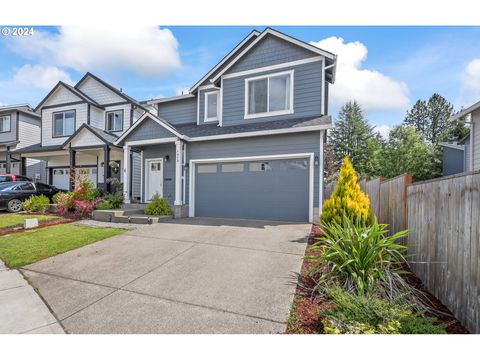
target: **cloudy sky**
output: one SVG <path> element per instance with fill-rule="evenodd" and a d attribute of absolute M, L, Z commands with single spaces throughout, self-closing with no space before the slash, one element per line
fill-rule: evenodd
<path fill-rule="evenodd" d="M 35 106 L 59 80 L 74 84 L 88 70 L 139 100 L 176 95 L 187 89 L 200 78 L 245 36 L 255 27 L 134 27 L 108 30 L 89 27 L 36 27 L 32 37 L 0 36 L 0 104 L 29 103 Z M 331 114 L 335 116 L 343 102 L 355 99 L 363 106 L 367 118 L 383 132 L 402 121 L 406 110 L 419 98 L 426 99 L 435 91 L 446 97 L 458 109 L 480 99 L 480 49 L 478 45 L 480 27 L 275 27 L 279 30 L 339 55 L 337 80 L 331 89 L 330 106 Z"/>

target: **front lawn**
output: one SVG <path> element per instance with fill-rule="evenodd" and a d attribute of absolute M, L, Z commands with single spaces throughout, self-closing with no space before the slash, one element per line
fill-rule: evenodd
<path fill-rule="evenodd" d="M 69 224 L 61 224 L 7 235 L 0 237 L 0 258 L 10 267 L 14 268 L 19 267 L 39 261 L 48 257 L 56 255 L 116 235 L 126 232 L 127 231 L 122 229 L 91 227 Z"/>
<path fill-rule="evenodd" d="M 34 218 L 38 219 L 39 223 L 48 221 L 59 218 L 57 216 L 51 215 L 41 215 L 21 214 L 5 214 L 0 216 L 0 228 L 19 226 L 23 225 L 24 219 L 30 219 Z"/>

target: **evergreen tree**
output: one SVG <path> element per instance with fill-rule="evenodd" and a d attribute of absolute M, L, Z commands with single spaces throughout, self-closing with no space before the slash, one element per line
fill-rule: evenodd
<path fill-rule="evenodd" d="M 397 126 L 389 133 L 389 139 L 385 145 L 385 149 L 384 153 L 382 171 L 385 178 L 392 178 L 407 172 L 411 173 L 414 181 L 426 180 L 440 176 L 441 173 L 438 146 L 425 142 L 421 134 L 412 127 L 408 126 Z"/>
<path fill-rule="evenodd" d="M 338 115 L 333 129 L 330 136 L 330 143 L 337 159 L 342 159 L 347 156 L 359 174 L 365 175 L 367 170 L 368 154 L 368 140 L 373 137 L 373 127 L 369 125 L 363 114 L 361 107 L 356 101 L 348 102 L 343 106 Z"/>
<path fill-rule="evenodd" d="M 427 102 L 420 100 L 416 102 L 412 109 L 408 110 L 403 124 L 411 126 L 418 132 L 423 135 L 424 139 L 433 144 L 436 144 L 443 139 L 445 133 L 454 125 L 450 118 L 453 113 L 453 105 L 440 95 L 436 93 L 434 93 Z"/>

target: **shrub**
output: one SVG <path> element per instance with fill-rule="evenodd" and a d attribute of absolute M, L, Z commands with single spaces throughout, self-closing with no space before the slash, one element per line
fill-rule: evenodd
<path fill-rule="evenodd" d="M 339 223 L 335 221 L 326 225 L 322 226 L 323 235 L 311 248 L 319 250 L 318 254 L 308 257 L 313 260 L 315 265 L 312 272 L 317 282 L 317 290 L 326 289 L 333 285 L 339 285 L 347 291 L 360 294 L 370 293 L 374 290 L 380 292 L 388 298 L 393 298 L 413 289 L 403 279 L 400 275 L 403 271 L 401 266 L 405 261 L 404 254 L 406 247 L 398 243 L 399 239 L 406 235 L 408 229 L 390 236 L 386 235 L 387 225 L 378 223 L 376 217 L 371 225 L 359 216 L 353 221 L 347 215 L 343 215 L 343 221 Z"/>
<path fill-rule="evenodd" d="M 58 193 L 54 198 L 54 202 L 58 205 L 56 211 L 59 215 L 64 215 L 69 212 L 69 211 L 74 210 L 75 204 L 74 205 L 75 200 L 72 192 L 68 192 L 70 193 Z"/>
<path fill-rule="evenodd" d="M 22 204 L 23 209 L 28 212 L 34 212 L 43 213 L 47 212 L 50 202 L 49 198 L 44 195 L 40 195 L 36 196 L 34 195 L 24 201 Z"/>
<path fill-rule="evenodd" d="M 345 157 L 340 172 L 337 184 L 330 198 L 325 201 L 322 210 L 321 221 L 324 225 L 333 222 L 342 223 L 344 213 L 351 219 L 359 216 L 366 221 L 371 221 L 371 210 L 368 196 L 360 190 L 360 187 L 357 182 L 355 171 L 348 157 Z"/>
<path fill-rule="evenodd" d="M 328 290 L 328 295 L 332 300 L 334 307 L 320 312 L 320 314 L 323 318 L 324 332 L 332 334 L 439 334 L 445 333 L 445 327 L 434 325 L 436 319 L 431 317 L 424 317 L 424 313 L 420 312 L 413 312 L 412 307 L 408 305 L 395 304 L 385 300 L 375 295 L 357 295 L 349 294 L 338 287 Z"/>
<path fill-rule="evenodd" d="M 84 218 L 90 216 L 92 212 L 97 206 L 101 200 L 102 199 L 98 198 L 90 201 L 88 200 L 75 200 L 74 202 L 74 206 L 75 210 L 73 214 L 74 218 Z"/>
<path fill-rule="evenodd" d="M 109 194 L 107 194 L 97 206 L 96 209 L 102 210 L 117 209 L 122 205 L 123 201 L 123 197 L 119 195 Z"/>
<path fill-rule="evenodd" d="M 94 184 L 89 179 L 85 178 L 80 178 L 75 188 L 75 191 L 73 192 L 73 196 L 75 200 L 79 200 L 81 201 L 85 200 L 90 201 L 94 200 L 97 196 L 96 195 L 96 189 L 94 189 Z"/>
<path fill-rule="evenodd" d="M 173 214 L 167 202 L 164 198 L 162 198 L 157 194 L 155 194 L 152 198 L 151 202 L 146 206 L 145 210 L 145 214 L 150 215 L 160 216 L 161 215 L 169 215 Z"/>

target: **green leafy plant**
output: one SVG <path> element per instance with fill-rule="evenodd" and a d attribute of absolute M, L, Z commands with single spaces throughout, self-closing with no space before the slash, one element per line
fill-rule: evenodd
<path fill-rule="evenodd" d="M 406 293 L 412 292 L 413 288 L 407 284 L 401 276 L 404 272 L 402 265 L 405 261 L 404 255 L 406 247 L 398 243 L 398 240 L 405 236 L 409 230 L 402 231 L 390 236 L 386 235 L 388 226 L 384 224 L 379 224 L 376 218 L 371 224 L 359 216 L 353 220 L 344 214 L 341 223 L 334 222 L 322 226 L 323 236 L 312 246 L 313 250 L 319 250 L 316 254 L 308 257 L 315 263 L 311 273 L 317 284 L 317 291 L 322 292 L 334 285 L 338 285 L 350 293 L 365 294 L 375 291 L 387 298 L 392 299 Z"/>
<path fill-rule="evenodd" d="M 350 219 L 360 217 L 367 222 L 371 221 L 371 211 L 369 198 L 365 193 L 361 191 L 360 187 L 357 182 L 357 177 L 354 169 L 348 157 L 345 157 L 340 172 L 337 184 L 330 198 L 325 201 L 322 209 L 321 222 L 326 225 L 333 222 L 341 223 L 345 215 Z"/>
<path fill-rule="evenodd" d="M 170 207 L 165 199 L 160 197 L 157 193 L 152 198 L 151 202 L 146 206 L 145 210 L 145 214 L 150 215 L 160 216 L 163 215 L 172 215 L 172 212 Z"/>
<path fill-rule="evenodd" d="M 100 210 L 119 209 L 123 202 L 123 197 L 119 195 L 112 194 L 108 194 L 103 197 L 103 198 L 101 202 L 97 205 L 96 209 Z"/>
<path fill-rule="evenodd" d="M 58 205 L 58 209 L 63 209 L 58 211 L 66 211 L 73 210 L 74 208 L 74 199 L 73 192 L 68 192 L 70 193 L 59 193 L 57 194 L 53 197 L 54 203 Z"/>
<path fill-rule="evenodd" d="M 414 312 L 412 306 L 403 304 L 392 303 L 373 294 L 367 295 L 357 295 L 351 294 L 338 287 L 333 287 L 327 291 L 328 298 L 331 298 L 334 307 L 321 311 L 320 314 L 324 328 L 324 332 L 332 334 L 440 334 L 445 333 L 445 327 L 433 324 L 437 320 L 432 317 L 426 317 L 423 312 Z"/>
<path fill-rule="evenodd" d="M 48 197 L 44 195 L 32 195 L 22 203 L 22 206 L 25 211 L 30 212 L 46 213 L 50 204 L 50 201 Z"/>

